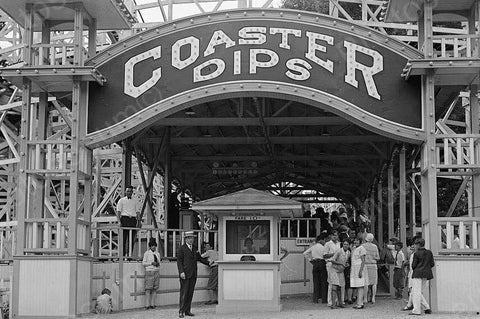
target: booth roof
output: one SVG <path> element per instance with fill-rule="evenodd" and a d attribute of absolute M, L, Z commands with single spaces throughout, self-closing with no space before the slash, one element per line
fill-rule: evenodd
<path fill-rule="evenodd" d="M 251 188 L 249 188 L 244 190 L 214 198 L 209 199 L 192 204 L 192 209 L 200 211 L 212 211 L 229 213 L 233 210 L 244 211 L 249 211 L 254 210 L 263 211 L 267 210 L 280 212 L 282 216 L 289 217 L 302 217 L 302 203 L 292 200 L 280 197 L 267 192 Z"/>

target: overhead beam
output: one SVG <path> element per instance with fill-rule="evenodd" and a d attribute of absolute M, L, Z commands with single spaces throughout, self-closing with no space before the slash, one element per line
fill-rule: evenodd
<path fill-rule="evenodd" d="M 375 159 L 380 159 L 379 155 L 375 155 L 371 154 L 343 155 L 328 154 L 314 155 L 277 155 L 276 158 L 277 160 L 286 161 L 306 161 L 310 160 L 327 161 L 346 161 L 364 159 L 370 160 Z M 213 155 L 211 156 L 173 156 L 172 159 L 176 161 L 210 161 L 214 162 L 216 161 L 223 162 L 232 161 L 230 162 L 249 161 L 270 161 L 270 156 L 248 155 Z"/>
<path fill-rule="evenodd" d="M 350 144 L 376 142 L 392 141 L 385 137 L 377 135 L 355 135 L 353 136 L 297 136 L 271 137 L 270 139 L 273 144 L 329 144 L 333 143 Z M 237 144 L 242 145 L 261 144 L 265 144 L 265 137 L 175 137 L 171 139 L 171 145 L 233 145 Z M 161 138 L 146 138 L 144 142 L 156 144 L 161 142 Z"/>
<path fill-rule="evenodd" d="M 290 168 L 286 167 L 270 168 L 254 168 L 263 174 L 281 172 L 313 173 L 323 172 L 330 173 L 360 172 L 372 172 L 371 168 L 365 167 L 360 167 L 353 166 L 349 167 L 300 167 Z M 213 176 L 213 170 L 221 171 L 230 170 L 240 170 L 241 168 L 211 168 L 212 169 L 204 168 L 197 168 L 192 167 L 188 168 L 179 168 L 175 170 L 176 172 L 195 173 L 212 173 Z M 228 174 L 214 174 L 217 176 L 228 176 Z M 353 180 L 350 177 L 349 180 Z"/>
<path fill-rule="evenodd" d="M 181 118 L 164 118 L 156 122 L 154 126 L 261 126 L 260 118 L 218 117 L 210 117 L 206 118 L 192 117 L 183 117 Z M 352 123 L 340 117 L 330 116 L 324 116 L 322 117 L 265 117 L 264 120 L 266 126 L 314 126 L 318 125 L 325 126 L 333 126 L 348 125 Z"/>

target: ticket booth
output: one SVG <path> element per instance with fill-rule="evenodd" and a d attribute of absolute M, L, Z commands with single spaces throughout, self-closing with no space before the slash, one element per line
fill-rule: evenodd
<path fill-rule="evenodd" d="M 218 299 L 219 303 L 216 309 L 216 313 L 227 313 L 269 311 L 281 311 L 280 294 L 280 286 L 281 282 L 279 257 L 280 253 L 280 217 L 302 217 L 302 204 L 298 202 L 273 195 L 269 193 L 250 188 L 245 190 L 192 204 L 192 209 L 216 215 L 218 219 L 218 249 L 219 253 L 218 284 Z"/>

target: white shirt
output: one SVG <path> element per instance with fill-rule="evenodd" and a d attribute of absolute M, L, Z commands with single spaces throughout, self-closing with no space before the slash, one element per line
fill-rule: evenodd
<path fill-rule="evenodd" d="M 309 261 L 316 259 L 323 259 L 323 257 L 325 253 L 325 248 L 322 244 L 318 243 L 316 243 L 316 244 L 307 249 L 303 254 Z"/>
<path fill-rule="evenodd" d="M 326 250 L 325 254 L 335 254 L 335 252 L 341 248 L 340 243 L 338 240 L 337 243 L 335 243 L 331 240 L 325 244 L 325 250 Z"/>
<path fill-rule="evenodd" d="M 148 271 L 158 271 L 159 269 L 160 268 L 152 265 L 152 264 L 155 260 L 154 255 L 158 256 L 157 257 L 158 262 L 160 262 L 160 256 L 158 252 L 157 251 L 153 252 L 152 253 L 151 249 L 148 249 L 144 254 L 142 262 L 142 265 L 145 266 L 145 270 Z"/>
<path fill-rule="evenodd" d="M 136 199 L 132 197 L 130 199 L 126 196 L 125 196 L 118 201 L 117 206 L 117 210 L 120 214 L 121 216 L 136 217 L 137 217 L 137 213 L 139 210 L 138 203 Z"/>

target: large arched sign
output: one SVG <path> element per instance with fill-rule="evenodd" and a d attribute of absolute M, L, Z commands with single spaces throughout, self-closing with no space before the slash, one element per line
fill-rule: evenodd
<path fill-rule="evenodd" d="M 134 36 L 109 48 L 88 62 L 96 66 L 108 81 L 104 87 L 90 86 L 87 145 L 95 145 L 104 140 L 132 133 L 136 130 L 187 105 L 208 99 L 246 94 L 269 96 L 285 96 L 327 109 L 375 131 L 410 141 L 418 141 L 423 139 L 421 102 L 419 84 L 405 82 L 400 76 L 408 58 L 420 58 L 420 53 L 400 42 L 364 27 L 327 16 L 301 12 L 273 10 L 240 10 L 193 17 L 163 25 Z"/>

